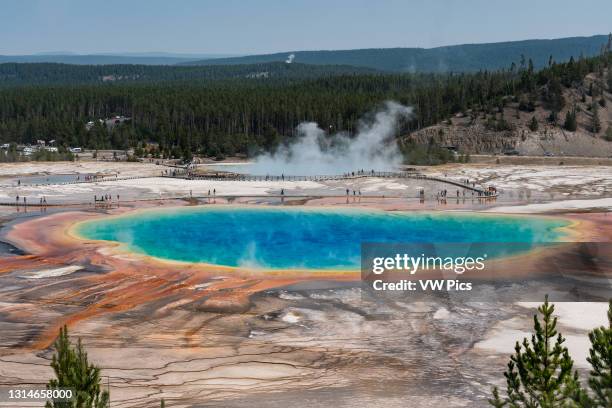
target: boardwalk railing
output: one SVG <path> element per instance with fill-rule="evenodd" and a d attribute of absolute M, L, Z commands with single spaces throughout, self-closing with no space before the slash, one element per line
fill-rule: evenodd
<path fill-rule="evenodd" d="M 320 181 L 349 180 L 372 177 L 375 178 L 397 178 L 416 179 L 434 181 L 449 184 L 479 193 L 480 195 L 495 196 L 496 194 L 484 189 L 471 184 L 445 178 L 429 176 L 413 171 L 397 172 L 389 172 L 372 171 L 368 172 L 359 172 L 337 175 L 267 175 L 254 175 L 227 173 L 222 173 L 198 175 L 190 174 L 186 172 L 178 174 L 167 174 L 162 176 L 165 177 L 192 180 L 231 181 L 242 181 L 246 182 L 267 181 Z"/>
<path fill-rule="evenodd" d="M 345 174 L 327 175 L 259 175 L 228 173 L 213 173 L 199 175 L 186 173 L 164 174 L 163 177 L 180 178 L 185 178 L 191 180 L 216 180 L 220 181 L 224 180 L 243 181 L 315 181 L 338 180 L 364 178 L 368 177 L 385 178 L 405 178 L 417 176 L 421 173 L 413 172 L 357 172 Z"/>

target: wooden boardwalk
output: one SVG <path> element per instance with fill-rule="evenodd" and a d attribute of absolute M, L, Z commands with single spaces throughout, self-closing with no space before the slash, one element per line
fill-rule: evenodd
<path fill-rule="evenodd" d="M 495 196 L 484 189 L 479 187 L 445 178 L 428 176 L 422 174 L 414 171 L 398 172 L 380 172 L 373 171 L 369 172 L 360 172 L 341 175 L 311 175 L 307 176 L 297 175 L 283 175 L 279 176 L 259 175 L 248 175 L 220 173 L 207 175 L 189 175 L 184 173 L 172 175 L 166 175 L 162 177 L 179 178 L 189 180 L 233 181 L 255 182 L 256 181 L 282 181 L 286 182 L 295 181 L 315 181 L 313 182 L 340 180 L 353 180 L 363 178 L 380 178 L 403 179 L 413 179 L 434 181 L 449 184 L 475 192 L 483 196 Z"/>
<path fill-rule="evenodd" d="M 462 188 L 477 193 L 475 198 L 484 199 L 495 198 L 499 195 L 473 185 L 445 178 L 428 176 L 422 174 L 415 171 L 395 172 L 358 172 L 340 175 L 283 175 L 279 176 L 259 175 L 246 175 L 230 173 L 220 173 L 201 175 L 193 175 L 183 171 L 173 171 L 173 172 L 156 176 L 109 177 L 87 180 L 77 180 L 69 182 L 42 184 L 21 184 L 20 187 L 43 186 L 57 186 L 75 184 L 94 184 L 115 181 L 154 178 L 167 178 L 182 179 L 187 181 L 194 180 L 226 181 L 239 182 L 286 182 L 309 181 L 317 182 L 330 181 L 355 180 L 369 178 L 404 179 L 411 179 L 433 181 L 447 184 Z M 244 194 L 226 195 L 219 194 L 210 196 L 183 196 L 129 200 L 121 200 L 123 204 L 138 202 L 183 199 L 210 199 L 217 198 L 224 199 L 247 198 L 325 198 L 354 197 L 353 195 L 335 194 L 309 194 L 305 195 L 277 194 L 270 194 L 254 195 Z M 41 204 L 37 202 L 28 203 L 26 207 L 56 207 L 87 206 L 103 207 L 107 205 L 117 205 L 116 201 L 108 202 L 103 201 L 78 203 L 53 203 Z M 375 195 L 364 195 L 355 197 L 372 198 L 419 198 L 417 197 L 408 197 L 404 195 L 379 194 Z M 24 207 L 23 202 L 0 202 L 0 206 Z M 445 198 L 450 199 L 455 198 L 451 196 Z"/>

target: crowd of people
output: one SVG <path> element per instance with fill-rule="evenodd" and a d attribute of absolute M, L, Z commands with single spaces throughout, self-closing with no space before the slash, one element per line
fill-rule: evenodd
<path fill-rule="evenodd" d="M 116 200 L 113 200 L 113 195 L 108 193 L 100 196 L 94 194 L 94 206 L 101 207 L 109 207 L 113 205 L 113 203 L 119 206 L 120 199 L 120 195 L 116 193 Z"/>
<path fill-rule="evenodd" d="M 18 210 L 22 205 L 25 210 L 28 206 L 34 206 L 34 204 L 30 203 L 28 203 L 28 200 L 26 196 L 24 196 L 16 195 L 15 200 L 15 206 L 16 206 Z M 47 206 L 47 201 L 46 196 L 41 196 L 38 200 L 38 207 L 42 208 L 46 208 Z"/>

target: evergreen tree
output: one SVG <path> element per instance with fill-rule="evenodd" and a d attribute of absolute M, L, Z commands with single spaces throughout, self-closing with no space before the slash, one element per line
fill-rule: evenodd
<path fill-rule="evenodd" d="M 612 407 L 612 301 L 610 299 L 608 313 L 608 327 L 603 327 L 597 328 L 590 332 L 589 335 L 591 346 L 587 360 L 591 365 L 590 377 L 588 382 L 589 386 L 593 393 L 593 401 L 596 407 Z"/>
<path fill-rule="evenodd" d="M 576 110 L 577 109 L 573 108 L 572 109 L 568 111 L 565 118 L 564 127 L 566 130 L 571 131 L 573 132 L 577 130 Z"/>
<path fill-rule="evenodd" d="M 551 111 L 551 112 L 548 117 L 548 121 L 553 124 L 556 124 L 558 116 L 558 113 L 555 111 Z"/>
<path fill-rule="evenodd" d="M 497 407 L 507 406 L 513 408 L 549 408 L 583 406 L 588 400 L 578 381 L 578 372 L 573 370 L 573 361 L 564 345 L 565 339 L 556 329 L 557 319 L 553 317 L 554 305 L 549 304 L 547 295 L 545 301 L 538 309 L 541 319 L 534 315 L 534 333 L 529 341 L 526 337 L 522 343 L 516 342 L 515 351 L 508 364 L 508 369 L 504 374 L 507 384 L 506 397 L 501 397 L 497 388 L 493 388 L 493 397 L 488 401 L 492 406 Z"/>
<path fill-rule="evenodd" d="M 594 102 L 592 104 L 591 110 L 592 114 L 591 123 L 591 129 L 593 133 L 599 133 L 601 130 L 601 122 L 599 117 L 598 108 L 598 104 Z"/>
<path fill-rule="evenodd" d="M 281 137 L 275 128 L 269 125 L 264 126 L 263 135 L 264 140 L 263 141 L 263 146 L 266 151 L 270 152 L 274 152 L 278 146 L 281 140 Z"/>
<path fill-rule="evenodd" d="M 563 89 L 562 85 L 560 81 L 557 77 L 552 77 L 554 78 L 550 79 L 548 85 L 544 94 L 544 100 L 548 108 L 554 111 L 558 112 L 564 107 L 565 103 L 565 99 L 563 95 Z"/>
<path fill-rule="evenodd" d="M 488 401 L 490 405 L 496 408 L 502 408 L 506 406 L 507 405 L 507 401 L 506 401 L 499 395 L 499 391 L 497 387 L 494 387 L 492 391 L 493 396 Z"/>
<path fill-rule="evenodd" d="M 529 126 L 529 129 L 534 132 L 538 130 L 539 126 L 538 122 L 535 116 L 533 116 L 528 126 Z"/>
<path fill-rule="evenodd" d="M 66 325 L 64 326 L 54 344 L 55 352 L 52 358 L 51 366 L 55 373 L 57 379 L 51 379 L 47 385 L 48 389 L 63 388 L 73 388 L 73 399 L 69 401 L 55 401 L 46 403 L 46 408 L 107 408 L 109 401 L 109 395 L 107 391 L 101 391 L 100 369 L 89 362 L 80 338 L 75 348 L 71 343 Z"/>

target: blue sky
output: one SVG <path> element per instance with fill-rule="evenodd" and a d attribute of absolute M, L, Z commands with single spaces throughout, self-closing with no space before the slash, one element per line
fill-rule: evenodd
<path fill-rule="evenodd" d="M 387 47 L 430 47 L 453 44 L 491 42 L 536 38 L 553 38 L 602 34 L 612 31 L 612 0 L 567 1 L 563 0 L 515 0 L 509 1 L 481 0 L 258 0 L 107 0 L 101 1 L 79 0 L 3 0 L 0 6 L 0 54 L 24 54 L 40 52 L 67 51 L 82 53 L 111 52 L 152 52 L 248 54 L 298 50 L 368 48 Z"/>

